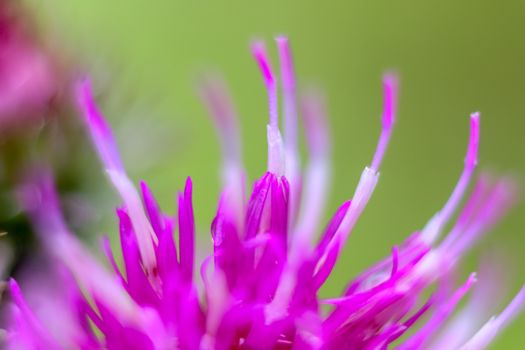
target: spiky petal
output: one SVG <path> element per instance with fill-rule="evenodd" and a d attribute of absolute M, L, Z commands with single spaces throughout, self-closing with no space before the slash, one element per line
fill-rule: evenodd
<path fill-rule="evenodd" d="M 315 230 L 321 217 L 328 174 L 329 139 L 322 105 L 316 94 L 302 102 L 311 159 L 306 171 L 306 181 L 301 186 L 295 136 L 295 79 L 287 40 L 281 37 L 277 41 L 280 54 L 286 130 L 284 140 L 279 130 L 276 79 L 263 43 L 254 43 L 252 52 L 262 74 L 269 100 L 268 149 L 268 171 L 255 182 L 250 197 L 244 199 L 244 184 L 237 130 L 233 110 L 224 89 L 212 85 L 205 88 L 203 96 L 218 127 L 223 146 L 224 188 L 211 229 L 214 250 L 200 265 L 203 286 L 201 303 L 195 274 L 195 223 L 192 197 L 193 183 L 189 177 L 178 197 L 177 216 L 162 213 L 148 186 L 142 182 L 138 192 L 127 176 L 109 127 L 96 107 L 87 82 L 80 83 L 77 93 L 80 107 L 100 158 L 122 198 L 123 205 L 118 211 L 123 268 L 119 268 L 108 240 L 104 241 L 103 249 L 113 270 L 112 274 L 98 264 L 69 232 L 59 211 L 59 205 L 48 176 L 39 175 L 22 188 L 21 197 L 47 249 L 73 276 L 64 282 L 75 297 L 63 299 L 64 308 L 76 322 L 74 330 L 57 339 L 47 328 L 54 314 L 36 314 L 15 281 L 10 282 L 13 314 L 8 339 L 10 347 L 26 349 L 58 349 L 69 347 L 84 349 L 268 349 L 385 349 L 397 342 L 399 349 L 481 349 L 487 346 L 499 332 L 523 307 L 525 301 L 523 288 L 500 315 L 492 318 L 477 331 L 474 327 L 447 332 L 454 323 L 450 319 L 459 302 L 475 286 L 476 278 L 474 273 L 457 286 L 454 278 L 458 265 L 467 251 L 503 216 L 515 199 L 512 180 L 480 178 L 463 208 L 459 209 L 472 177 L 477 160 L 479 136 L 479 113 L 472 114 L 470 138 L 463 172 L 449 199 L 423 230 L 412 234 L 386 257 L 354 278 L 338 298 L 319 299 L 318 294 L 334 267 L 343 247 L 375 190 L 379 177 L 379 169 L 392 133 L 397 105 L 397 79 L 392 75 L 385 75 L 383 82 L 384 98 L 381 134 L 370 167 L 365 167 L 352 198 L 341 205 L 315 243 Z M 448 233 L 445 229 L 457 210 L 460 214 Z M 418 325 L 425 315 L 427 324 Z M 321 304 L 326 304 L 327 313 L 322 311 Z"/>

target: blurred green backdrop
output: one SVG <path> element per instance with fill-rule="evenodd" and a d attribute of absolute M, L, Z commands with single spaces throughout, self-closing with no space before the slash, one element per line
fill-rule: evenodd
<path fill-rule="evenodd" d="M 66 50 L 82 56 L 98 82 L 111 81 L 110 94 L 104 107 L 108 118 L 116 126 L 125 159 L 135 179 L 144 178 L 150 183 L 165 208 L 173 209 L 174 196 L 188 174 L 194 179 L 196 212 L 202 245 L 209 247 L 208 230 L 219 191 L 218 171 L 219 153 L 213 128 L 195 93 L 195 83 L 200 74 L 211 69 L 222 72 L 230 84 L 241 118 L 246 163 L 250 180 L 263 173 L 266 160 L 265 147 L 266 99 L 259 73 L 249 54 L 248 45 L 252 38 L 272 39 L 276 34 L 289 34 L 293 47 L 300 81 L 306 85 L 314 83 L 324 88 L 328 99 L 334 151 L 334 176 L 328 214 L 351 195 L 363 168 L 370 161 L 380 128 L 381 93 L 380 76 L 386 69 L 395 69 L 401 77 L 401 92 L 398 124 L 382 170 L 380 185 L 349 242 L 343 258 L 324 293 L 329 296 L 338 293 L 346 281 L 373 261 L 389 253 L 391 247 L 415 230 L 420 229 L 447 198 L 461 170 L 468 134 L 468 114 L 476 109 L 482 112 L 480 168 L 513 174 L 523 183 L 525 171 L 525 3 L 521 1 L 292 1 L 183 1 L 31 0 L 31 4 Z M 474 252 L 467 263 L 466 272 L 476 268 L 475 258 L 482 252 L 497 250 L 507 258 L 513 294 L 525 280 L 525 207 L 521 204 Z M 494 349 L 515 349 L 523 347 L 525 318 L 523 314 L 496 342 Z M 125 128 L 132 119 L 139 127 Z M 145 147 L 151 139 L 155 147 Z M 102 224 L 95 232 L 109 227 Z"/>

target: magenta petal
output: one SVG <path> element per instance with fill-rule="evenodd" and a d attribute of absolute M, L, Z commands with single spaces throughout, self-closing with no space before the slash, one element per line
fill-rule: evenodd
<path fill-rule="evenodd" d="M 191 281 L 193 277 L 194 253 L 195 230 L 194 223 L 192 201 L 192 185 L 191 178 L 187 178 L 185 189 L 183 194 L 179 194 L 178 207 L 180 246 L 180 267 L 183 279 L 187 281 Z"/>
<path fill-rule="evenodd" d="M 193 209 L 192 182 L 188 177 L 183 192 L 178 194 L 176 217 L 162 212 L 148 186 L 141 182 L 141 196 L 124 170 L 111 130 L 96 106 L 87 80 L 78 84 L 77 97 L 96 149 L 124 204 L 118 211 L 123 271 L 119 268 L 108 240 L 104 240 L 103 249 L 111 265 L 108 273 L 68 231 L 49 175 L 39 172 L 20 190 L 20 198 L 54 263 L 63 274 L 57 273 L 68 297 L 53 296 L 53 304 L 42 291 L 44 283 L 33 283 L 26 303 L 14 279 L 9 282 L 11 301 L 6 340 L 11 349 L 115 349 L 229 349 L 386 349 L 394 345 L 401 349 L 448 348 L 485 348 L 525 304 L 525 289 L 521 290 L 502 313 L 490 319 L 476 332 L 474 327 L 462 328 L 460 337 L 449 320 L 461 299 L 473 285 L 474 275 L 458 287 L 454 278 L 465 252 L 504 216 L 516 198 L 512 180 L 502 179 L 492 182 L 482 177 L 461 209 L 478 158 L 479 114 L 471 114 L 471 129 L 463 173 L 448 200 L 423 229 L 412 234 L 382 259 L 350 279 L 341 296 L 323 299 L 317 295 L 335 266 L 343 248 L 371 197 L 379 180 L 379 169 L 392 133 L 397 107 L 397 78 L 386 74 L 383 80 L 384 99 L 381 133 L 372 163 L 362 173 L 352 199 L 340 206 L 320 236 L 317 246 L 312 245 L 324 210 L 328 187 L 330 142 L 321 102 L 316 95 L 307 100 L 303 110 L 310 155 L 307 168 L 302 175 L 297 147 L 296 82 L 290 47 L 285 36 L 277 39 L 280 64 L 285 136 L 283 140 L 279 129 L 277 77 L 272 70 L 270 59 L 262 42 L 253 44 L 252 52 L 260 70 L 268 96 L 269 124 L 267 129 L 268 151 L 268 171 L 254 184 L 247 202 L 235 113 L 224 89 L 215 85 L 205 87 L 203 94 L 217 125 L 223 148 L 223 189 L 215 217 L 210 227 L 213 249 L 199 266 L 202 282 L 194 278 L 195 260 L 202 252 L 196 249 L 196 227 Z M 458 219 L 443 240 L 438 239 L 458 210 Z M 467 320 L 477 313 L 468 308 L 462 315 Z M 32 305 L 35 295 L 45 300 L 40 304 Z M 64 334 L 51 331 L 52 324 Z"/>

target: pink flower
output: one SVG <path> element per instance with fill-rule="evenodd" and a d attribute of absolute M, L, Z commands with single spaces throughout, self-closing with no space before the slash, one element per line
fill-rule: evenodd
<path fill-rule="evenodd" d="M 57 73 L 51 58 L 31 35 L 27 29 L 27 17 L 10 1 L 3 1 L 0 6 L 0 131 L 25 125 L 41 118 L 47 113 L 58 90 Z"/>
<path fill-rule="evenodd" d="M 370 166 L 365 167 L 351 201 L 342 204 L 316 241 L 327 191 L 330 144 L 321 101 L 314 94 L 303 101 L 302 108 L 310 157 L 305 172 L 300 171 L 297 147 L 297 114 L 295 81 L 291 54 L 286 38 L 278 38 L 284 117 L 284 138 L 279 131 L 277 81 L 262 43 L 254 43 L 252 51 L 262 73 L 269 99 L 268 150 L 268 170 L 254 185 L 251 195 L 247 199 L 235 112 L 223 87 L 212 81 L 203 87 L 202 94 L 217 125 L 223 151 L 223 190 L 211 228 L 213 253 L 200 264 L 201 291 L 195 277 L 195 229 L 192 198 L 192 180 L 188 178 L 184 190 L 178 196 L 178 214 L 174 217 L 162 213 L 145 182 L 137 190 L 126 174 L 110 129 L 94 103 L 88 82 L 79 83 L 78 100 L 95 146 L 111 181 L 121 196 L 123 204 L 118 210 L 123 269 L 116 264 L 108 239 L 104 241 L 104 250 L 113 269 L 110 273 L 93 258 L 68 230 L 60 213 L 58 201 L 48 176 L 39 176 L 21 190 L 22 199 L 48 250 L 55 259 L 49 268 L 66 267 L 56 278 L 63 286 L 63 292 L 41 293 L 41 302 L 54 307 L 35 308 L 28 305 L 15 281 L 9 282 L 13 303 L 7 341 L 15 349 L 376 349 L 385 349 L 395 343 L 398 349 L 484 349 L 522 307 L 525 300 L 524 288 L 498 316 L 485 315 L 478 306 L 488 303 L 490 280 L 480 283 L 478 297 L 457 314 L 464 327 L 451 327 L 450 318 L 459 302 L 476 283 L 475 273 L 456 286 L 454 278 L 458 265 L 467 250 L 501 218 L 513 201 L 513 184 L 505 178 L 493 181 L 481 176 L 463 208 L 459 208 L 472 179 L 477 160 L 479 132 L 479 113 L 471 114 L 471 128 L 464 169 L 450 198 L 422 230 L 412 234 L 387 257 L 362 273 L 350 282 L 341 296 L 322 300 L 317 293 L 329 276 L 345 243 L 373 193 L 379 177 L 379 168 L 390 138 L 396 115 L 397 81 L 392 74 L 383 79 L 384 99 L 381 136 Z M 459 217 L 442 239 L 446 226 L 459 209 Z M 40 293 L 37 287 L 26 294 Z M 57 284 L 51 277 L 47 284 Z"/>

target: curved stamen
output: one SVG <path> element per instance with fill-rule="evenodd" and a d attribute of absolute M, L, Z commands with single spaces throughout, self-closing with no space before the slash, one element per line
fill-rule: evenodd
<path fill-rule="evenodd" d="M 301 108 L 304 121 L 310 159 L 305 171 L 303 191 L 303 199 L 301 204 L 299 216 L 296 228 L 294 232 L 294 240 L 305 243 L 300 245 L 310 244 L 319 226 L 319 222 L 323 215 L 323 211 L 327 197 L 330 173 L 330 144 L 329 133 L 327 124 L 326 109 L 324 99 L 320 93 L 316 91 L 310 91 L 301 98 Z"/>
<path fill-rule="evenodd" d="M 445 205 L 441 212 L 443 223 L 449 220 L 453 213 L 456 209 L 468 186 L 477 162 L 477 158 L 479 139 L 479 113 L 473 113 L 471 116 L 471 128 L 469 142 L 465 162 L 465 166 L 462 174 L 451 196 Z"/>
<path fill-rule="evenodd" d="M 471 339 L 460 348 L 460 350 L 485 349 L 490 344 L 499 333 L 525 306 L 525 285 L 522 288 L 510 303 L 503 311 L 500 315 L 492 317 Z"/>
<path fill-rule="evenodd" d="M 505 215 L 516 201 L 516 188 L 514 182 L 510 179 L 503 178 L 494 186 L 483 200 L 478 203 L 478 207 L 466 225 L 462 226 L 463 223 L 458 222 L 441 244 L 439 248 L 445 252 L 450 259 L 460 257 L 467 250 L 472 247 L 473 243 L 477 241 Z"/>
<path fill-rule="evenodd" d="M 502 257 L 498 256 L 483 260 L 480 268 L 479 281 L 468 301 L 458 314 L 445 325 L 439 336 L 433 340 L 430 349 L 437 350 L 445 348 L 458 349 L 477 331 L 494 312 L 498 302 L 504 298 L 508 291 L 506 287 L 506 267 L 500 261 Z"/>
<path fill-rule="evenodd" d="M 335 264 L 335 262 L 358 219 L 365 208 L 369 200 L 375 189 L 379 177 L 378 170 L 390 138 L 395 119 L 397 100 L 397 80 L 393 74 L 388 74 L 383 77 L 384 97 L 384 104 L 382 120 L 382 130 L 371 167 L 366 167 L 362 174 L 354 194 L 352 202 L 335 234 L 326 247 L 315 268 L 315 275 L 321 271 L 325 277 L 320 279 L 323 283 Z"/>
<path fill-rule="evenodd" d="M 382 120 L 382 129 L 381 134 L 372 163 L 371 164 L 370 168 L 376 171 L 379 169 L 382 160 L 390 139 L 396 114 L 397 108 L 398 82 L 396 75 L 391 74 L 386 74 L 383 78 L 383 92 L 384 98 Z"/>
<path fill-rule="evenodd" d="M 470 135 L 465 160 L 464 169 L 459 179 L 457 184 L 448 200 L 441 211 L 436 214 L 429 222 L 424 229 L 422 233 L 422 237 L 427 243 L 431 244 L 438 238 L 443 226 L 448 222 L 453 214 L 456 210 L 460 202 L 463 197 L 472 177 L 472 175 L 477 164 L 477 159 L 479 140 L 479 113 L 472 113 L 470 118 L 471 122 Z"/>
<path fill-rule="evenodd" d="M 245 189 L 245 179 L 241 156 L 242 151 L 237 114 L 231 97 L 223 79 L 215 77 L 210 77 L 202 82 L 199 89 L 200 95 L 206 106 L 213 121 L 214 121 L 221 145 L 223 158 L 222 173 L 223 192 L 224 200 L 228 202 L 228 206 L 233 208 L 232 215 L 237 223 L 239 230 L 242 228 L 244 205 Z"/>
<path fill-rule="evenodd" d="M 209 114 L 215 124 L 222 147 L 224 162 L 224 168 L 233 167 L 241 170 L 241 146 L 237 114 L 231 97 L 225 83 L 222 79 L 215 77 L 210 77 L 203 81 L 199 87 L 199 93 L 208 110 Z M 228 170 L 224 169 L 225 173 Z"/>
<path fill-rule="evenodd" d="M 285 174 L 290 184 L 291 189 L 290 193 L 289 214 L 289 227 L 292 228 L 295 223 L 299 207 L 299 200 L 301 189 L 300 169 L 297 142 L 297 126 L 298 122 L 296 100 L 296 85 L 293 59 L 287 36 L 280 36 L 275 39 L 277 44 L 280 64 L 281 82 L 283 99 L 284 133 L 285 164 L 286 164 Z"/>
<path fill-rule="evenodd" d="M 143 208 L 140 197 L 137 191 L 126 173 L 119 156 L 117 146 L 110 129 L 96 105 L 92 95 L 90 83 L 88 80 L 82 80 L 77 86 L 76 95 L 78 104 L 83 114 L 89 131 L 99 155 L 113 184 L 119 193 L 126 206 L 134 228 L 145 270 L 153 281 L 156 273 L 156 257 L 154 245 L 157 244 L 157 238 Z"/>
<path fill-rule="evenodd" d="M 284 174 L 285 168 L 283 145 L 278 123 L 277 88 L 274 75 L 271 68 L 264 43 L 257 41 L 252 44 L 252 53 L 260 68 L 268 95 L 269 117 L 269 123 L 267 128 L 268 146 L 268 171 L 269 171 L 279 176 Z"/>
<path fill-rule="evenodd" d="M 464 284 L 457 289 L 450 298 L 441 300 L 439 301 L 435 312 L 431 318 L 427 322 L 424 326 L 402 344 L 399 348 L 401 350 L 405 350 L 422 348 L 426 348 L 427 343 L 441 326 L 450 316 L 456 306 L 471 288 L 476 281 L 476 274 L 472 273 Z"/>
<path fill-rule="evenodd" d="M 287 155 L 287 177 L 297 175 L 289 173 L 298 169 L 290 169 L 290 162 L 294 162 L 294 165 L 298 166 L 297 143 L 297 118 L 296 95 L 296 88 L 295 75 L 292 55 L 287 37 L 282 36 L 276 38 L 280 62 L 281 82 L 283 98 L 284 122 L 284 136 L 285 148 Z"/>

